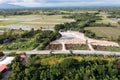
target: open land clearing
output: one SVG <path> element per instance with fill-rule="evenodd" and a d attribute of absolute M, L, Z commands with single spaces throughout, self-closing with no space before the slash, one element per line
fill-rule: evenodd
<path fill-rule="evenodd" d="M 97 40 L 89 38 L 83 35 L 85 34 L 74 31 L 70 31 L 66 32 L 60 32 L 62 36 L 61 38 L 50 43 L 51 44 L 62 44 L 63 48 L 65 44 L 66 45 L 71 44 L 71 45 L 74 44 L 81 44 L 88 45 L 88 44 L 102 46 L 112 46 L 119 47 L 119 44 L 115 42 L 101 40 Z M 63 49 L 64 51 L 64 48 Z"/>

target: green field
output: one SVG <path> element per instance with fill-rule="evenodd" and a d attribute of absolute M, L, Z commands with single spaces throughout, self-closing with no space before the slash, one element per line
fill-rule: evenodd
<path fill-rule="evenodd" d="M 0 20 L 0 26 L 4 26 L 10 24 L 15 24 L 19 22 L 18 20 Z"/>
<path fill-rule="evenodd" d="M 119 37 L 117 36 L 120 36 L 120 28 L 116 27 L 89 27 L 84 29 L 89 30 L 95 33 L 98 37 L 102 37 L 109 40 L 113 40 L 111 39 L 115 40 Z"/>

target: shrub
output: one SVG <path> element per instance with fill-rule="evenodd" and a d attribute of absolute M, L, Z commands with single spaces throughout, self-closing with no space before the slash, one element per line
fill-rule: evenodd
<path fill-rule="evenodd" d="M 4 54 L 1 50 L 0 53 L 0 57 L 4 56 Z"/>
<path fill-rule="evenodd" d="M 9 56 L 16 56 L 16 52 L 13 52 L 9 53 L 8 57 Z"/>
<path fill-rule="evenodd" d="M 70 58 L 63 60 L 63 62 L 59 65 L 62 67 L 66 69 L 75 68 L 77 68 L 79 63 L 79 61 L 75 59 L 71 58 Z"/>

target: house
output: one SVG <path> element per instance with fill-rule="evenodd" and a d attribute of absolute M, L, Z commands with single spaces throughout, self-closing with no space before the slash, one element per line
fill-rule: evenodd
<path fill-rule="evenodd" d="M 0 73 L 6 70 L 7 68 L 6 64 L 0 64 Z"/>

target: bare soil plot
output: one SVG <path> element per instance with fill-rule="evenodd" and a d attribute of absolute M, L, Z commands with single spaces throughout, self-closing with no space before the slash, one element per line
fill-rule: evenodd
<path fill-rule="evenodd" d="M 66 32 L 60 32 L 62 36 L 61 38 L 50 43 L 53 44 L 63 43 L 66 44 L 86 44 L 86 40 L 84 34 L 82 33 L 77 32 L 73 31 L 68 32 L 70 31 Z"/>
<path fill-rule="evenodd" d="M 92 38 L 85 37 L 83 33 L 81 33 L 74 31 L 70 31 L 66 32 L 60 32 L 62 36 L 61 38 L 50 43 L 51 44 L 64 44 L 66 47 L 66 49 L 76 49 L 74 50 L 78 49 L 82 50 L 80 49 L 86 49 L 87 51 L 88 47 L 86 47 L 87 45 L 87 43 L 92 45 L 101 46 L 107 46 L 105 47 L 110 46 L 120 47 L 119 46 L 119 44 L 115 42 L 102 40 L 90 39 Z M 84 45 L 86 46 L 83 46 Z"/>
<path fill-rule="evenodd" d="M 120 47 L 110 46 L 97 46 L 99 45 L 95 46 L 97 45 L 92 45 L 94 49 L 100 51 L 100 50 L 105 51 L 118 51 L 119 52 L 120 51 Z"/>
<path fill-rule="evenodd" d="M 85 44 L 65 44 L 67 50 L 89 50 L 89 47 Z"/>
<path fill-rule="evenodd" d="M 43 50 L 62 50 L 62 45 L 60 44 L 50 44 Z"/>
<path fill-rule="evenodd" d="M 88 42 L 89 43 L 93 45 L 102 46 L 107 46 L 105 47 L 110 46 L 114 46 L 119 47 L 119 44 L 115 42 L 102 40 L 98 40 L 89 38 L 87 38 Z"/>

